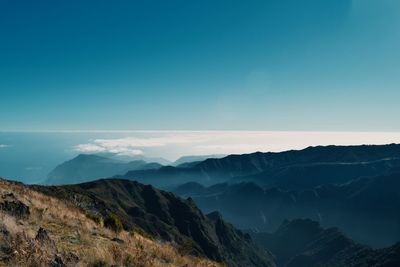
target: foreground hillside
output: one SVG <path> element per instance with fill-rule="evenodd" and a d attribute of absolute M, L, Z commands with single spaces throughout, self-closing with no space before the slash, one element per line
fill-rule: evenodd
<path fill-rule="evenodd" d="M 119 227 L 118 221 L 108 217 L 104 220 L 94 220 L 89 218 L 89 214 L 85 214 L 77 207 L 70 202 L 45 195 L 21 184 L 0 179 L 0 266 L 131 266 L 220 266 L 219 264 L 199 257 L 184 255 L 174 244 L 156 241 L 134 230 L 126 231 Z"/>
<path fill-rule="evenodd" d="M 191 199 L 186 200 L 176 197 L 174 194 L 159 190 L 149 185 L 143 185 L 133 181 L 117 179 L 106 179 L 75 185 L 43 187 L 37 186 L 33 188 L 39 191 L 66 201 L 70 201 L 87 213 L 95 217 L 106 218 L 110 213 L 119 219 L 124 229 L 139 231 L 155 239 L 175 243 L 179 250 L 187 254 L 196 255 L 233 266 L 274 266 L 273 259 L 269 254 L 254 243 L 249 235 L 243 233 L 224 221 L 218 213 L 212 213 L 206 216 L 200 211 Z"/>

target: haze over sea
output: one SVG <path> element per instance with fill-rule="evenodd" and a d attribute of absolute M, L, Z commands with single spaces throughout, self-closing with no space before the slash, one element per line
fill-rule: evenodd
<path fill-rule="evenodd" d="M 132 157 L 139 155 L 150 157 L 162 157 L 172 162 L 182 156 L 187 155 L 232 154 L 239 154 L 260 151 L 264 152 L 271 151 L 275 152 L 293 149 L 301 149 L 309 146 L 324 145 L 379 144 L 400 143 L 400 133 L 396 132 L 311 132 L 289 131 L 284 132 L 272 131 L 57 131 L 50 131 L 46 132 L 0 132 L 0 176 L 10 178 L 28 183 L 39 183 L 43 181 L 51 170 L 59 164 L 82 153 L 104 153 L 109 152 Z"/>

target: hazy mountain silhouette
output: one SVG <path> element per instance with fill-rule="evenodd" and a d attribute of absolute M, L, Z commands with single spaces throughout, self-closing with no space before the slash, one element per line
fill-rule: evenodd
<path fill-rule="evenodd" d="M 176 160 L 172 165 L 174 166 L 178 166 L 183 167 L 179 165 L 186 164 L 182 166 L 185 166 L 187 163 L 200 162 L 210 158 L 221 158 L 227 156 L 225 155 L 220 154 L 216 154 L 214 155 L 203 155 L 183 156 Z"/>
<path fill-rule="evenodd" d="M 110 212 L 120 219 L 125 229 L 140 229 L 152 237 L 163 240 L 176 242 L 182 250 L 193 254 L 206 256 L 210 259 L 226 263 L 230 266 L 275 266 L 269 253 L 257 246 L 252 240 L 249 235 L 237 230 L 230 224 L 225 222 L 218 213 L 214 212 L 206 216 L 199 210 L 191 199 L 185 200 L 175 196 L 174 194 L 159 190 L 149 185 L 143 185 L 133 181 L 114 179 L 108 179 L 75 185 L 43 187 L 33 186 L 37 190 L 55 197 L 71 201 L 85 211 L 98 213 L 106 217 Z"/>
<path fill-rule="evenodd" d="M 386 174 L 392 171 L 393 168 L 400 167 L 400 158 L 384 158 L 379 160 L 355 162 L 331 163 L 319 163 L 321 162 L 287 166 L 266 171 L 253 175 L 232 178 L 231 182 L 251 181 L 261 185 L 265 185 L 271 187 L 278 187 L 284 189 L 291 189 L 295 190 L 312 188 L 319 185 L 344 183 L 356 178 Z"/>
<path fill-rule="evenodd" d="M 46 182 L 46 184 L 69 184 L 80 183 L 101 178 L 103 178 L 125 173 L 130 170 L 145 169 L 156 169 L 161 167 L 162 165 L 155 163 L 148 163 L 142 160 L 127 162 L 97 155 L 85 154 L 81 154 L 76 157 L 59 165 L 52 171 L 48 175 Z"/>
<path fill-rule="evenodd" d="M 163 167 L 156 170 L 140 171 L 129 171 L 122 177 L 157 186 L 166 187 L 194 181 L 204 185 L 208 185 L 228 181 L 254 181 L 259 184 L 264 185 L 277 186 L 289 189 L 300 189 L 309 188 L 319 185 L 333 183 L 342 183 L 362 176 L 384 174 L 388 172 L 394 167 L 400 167 L 400 144 L 385 145 L 341 146 L 312 147 L 302 150 L 295 150 L 277 153 L 263 153 L 259 152 L 241 155 L 232 155 L 219 159 L 209 159 L 187 166 L 179 167 Z"/>
<path fill-rule="evenodd" d="M 138 161 L 138 160 L 147 162 L 148 163 L 157 163 L 163 165 L 168 165 L 172 164 L 172 162 L 164 158 L 160 157 L 149 157 L 144 155 L 138 154 L 140 155 L 129 155 L 116 153 L 108 152 L 103 152 L 99 153 L 94 154 L 96 155 L 112 159 L 115 159 L 121 161 L 129 162 L 134 161 Z"/>
<path fill-rule="evenodd" d="M 267 232 L 274 231 L 285 219 L 308 218 L 318 221 L 325 227 L 338 227 L 355 240 L 377 247 L 388 246 L 400 240 L 400 195 L 399 191 L 400 185 L 400 171 L 395 173 L 383 176 L 359 178 L 341 185 L 324 185 L 305 190 L 284 190 L 277 188 L 265 188 L 254 183 L 226 184 L 215 185 L 209 188 L 191 183 L 176 188 L 175 192 L 183 196 L 191 196 L 198 205 L 206 212 L 214 210 L 220 211 L 225 218 L 240 228 L 252 228 Z"/>
<path fill-rule="evenodd" d="M 364 266 L 391 267 L 400 266 L 400 243 L 384 249 L 372 249 L 364 245 L 358 244 L 344 235 L 339 229 L 335 228 L 324 229 L 316 222 L 306 219 L 298 219 L 291 221 L 284 221 L 277 231 L 271 234 L 265 233 L 251 233 L 254 239 L 275 255 L 277 266 L 296 267 L 309 267 L 324 266 L 331 267 L 354 266 Z"/>

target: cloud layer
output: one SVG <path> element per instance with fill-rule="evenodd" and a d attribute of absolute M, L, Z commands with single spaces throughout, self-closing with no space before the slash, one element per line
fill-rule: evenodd
<path fill-rule="evenodd" d="M 293 149 L 301 149 L 310 146 L 335 144 L 336 145 L 380 144 L 395 143 L 400 143 L 400 133 L 381 133 L 359 132 L 278 132 L 256 131 L 222 131 L 192 132 L 188 131 L 182 132 L 177 131 L 165 132 L 153 132 L 136 132 L 126 133 L 127 136 L 118 138 L 102 138 L 90 140 L 89 142 L 75 146 L 75 150 L 82 153 L 90 153 L 109 152 L 124 155 L 139 155 L 150 152 L 153 156 L 160 156 L 173 159 L 183 155 L 229 154 L 249 153 L 257 151 L 272 151 L 276 152 Z"/>
<path fill-rule="evenodd" d="M 82 144 L 75 146 L 75 150 L 82 153 L 89 153 L 87 154 L 96 153 L 109 152 L 121 155 L 132 156 L 139 155 L 143 154 L 143 151 L 135 148 L 127 142 L 122 142 L 117 139 L 113 140 L 113 139 L 108 140 L 102 139 L 96 139 L 92 143 Z"/>

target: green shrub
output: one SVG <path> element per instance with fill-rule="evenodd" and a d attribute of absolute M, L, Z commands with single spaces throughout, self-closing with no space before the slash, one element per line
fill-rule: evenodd
<path fill-rule="evenodd" d="M 98 214 L 94 212 L 89 211 L 89 212 L 86 213 L 86 217 L 90 219 L 96 223 L 97 224 L 101 226 L 103 226 L 103 218 Z"/>
<path fill-rule="evenodd" d="M 124 261 L 124 266 L 127 267 L 134 267 L 136 266 L 134 258 L 130 255 L 127 255 Z"/>
<path fill-rule="evenodd" d="M 108 214 L 104 220 L 104 226 L 116 232 L 117 233 L 121 232 L 124 228 L 122 223 L 121 221 L 116 214 L 112 213 L 108 213 Z"/>
<path fill-rule="evenodd" d="M 183 255 L 198 255 L 194 247 L 194 244 L 192 240 L 188 239 L 185 239 L 178 248 L 178 251 Z"/>
<path fill-rule="evenodd" d="M 153 240 L 153 237 L 142 229 L 143 228 L 138 227 L 134 227 L 132 231 L 130 232 L 133 232 L 133 236 L 136 233 L 142 236 L 151 240 Z"/>

